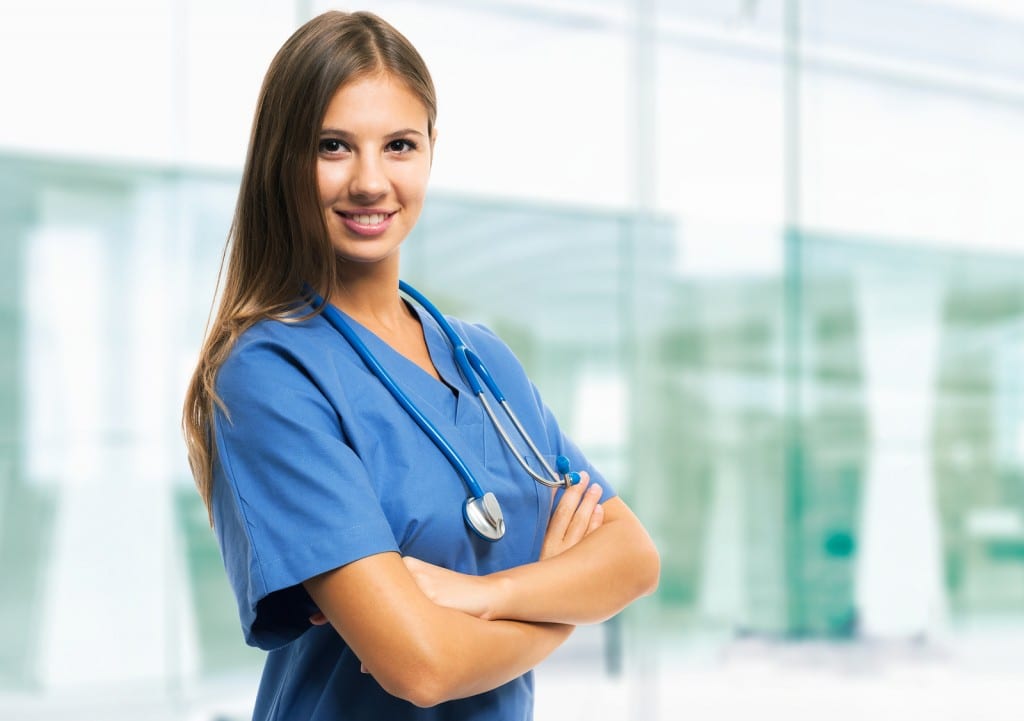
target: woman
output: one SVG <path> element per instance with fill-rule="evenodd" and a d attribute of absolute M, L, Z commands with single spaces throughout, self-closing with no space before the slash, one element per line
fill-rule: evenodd
<path fill-rule="evenodd" d="M 185 401 L 184 423 L 192 471 L 212 517 L 248 643 L 269 650 L 255 708 L 256 719 L 529 719 L 532 714 L 532 668 L 563 642 L 576 624 L 601 622 L 657 586 L 658 554 L 640 523 L 563 434 L 508 348 L 484 327 L 450 321 L 489 368 L 545 457 L 566 456 L 581 472 L 559 496 L 531 480 L 502 442 L 453 362 L 451 347 L 438 320 L 399 295 L 399 250 L 422 208 L 434 149 L 436 103 L 431 80 L 420 56 L 401 34 L 371 13 L 321 14 L 294 33 L 274 58 L 261 91 L 229 244 L 223 291 Z M 494 542 L 468 526 L 466 490 L 457 471 L 356 352 L 362 343 L 451 441 L 500 504 L 504 537 Z M 344 326 L 357 336 L 352 342 L 338 332 Z"/>

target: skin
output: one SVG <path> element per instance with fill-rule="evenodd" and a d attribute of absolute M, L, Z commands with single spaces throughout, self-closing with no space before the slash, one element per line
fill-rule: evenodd
<path fill-rule="evenodd" d="M 372 75 L 349 82 L 337 92 L 328 106 L 322 124 L 318 149 L 317 181 L 321 204 L 332 242 L 338 254 L 352 265 L 352 275 L 365 275 L 377 266 L 390 271 L 397 265 L 399 247 L 420 217 L 427 188 L 433 152 L 433 138 L 428 136 L 426 112 L 417 96 L 408 91 L 403 83 L 387 75 Z M 371 236 L 356 234 L 345 225 L 343 216 L 364 212 L 369 208 L 394 213 L 387 232 Z"/>
<path fill-rule="evenodd" d="M 418 321 L 397 295 L 400 246 L 420 216 L 427 188 L 436 134 L 429 135 L 426 110 L 418 97 L 409 91 L 403 82 L 385 74 L 355 79 L 338 90 L 328 106 L 321 127 L 317 168 L 317 179 L 322 210 L 334 249 L 347 263 L 342 264 L 340 287 L 329 300 L 437 379 Z M 371 236 L 362 235 L 347 228 L 344 217 L 374 209 L 385 210 L 393 214 L 386 232 Z"/>
<path fill-rule="evenodd" d="M 565 491 L 549 522 L 540 561 L 479 578 L 461 574 L 393 553 L 375 554 L 307 580 L 304 585 L 321 611 L 310 621 L 331 624 L 385 690 L 422 707 L 487 691 L 516 678 L 539 663 L 568 638 L 575 624 L 603 620 L 657 587 L 659 555 L 641 524 L 619 497 L 600 504 L 599 486 L 588 492 L 588 477 L 577 486 Z M 338 90 L 324 116 L 317 170 L 321 204 L 334 247 L 344 260 L 341 288 L 330 300 L 437 379 L 419 323 L 397 294 L 400 246 L 418 218 L 426 191 L 435 138 L 428 136 L 426 109 L 401 81 L 381 74 L 353 81 Z M 344 220 L 375 209 L 393 214 L 385 230 L 370 236 L 355 231 Z"/>
<path fill-rule="evenodd" d="M 644 564 L 656 565 L 652 545 L 639 522 L 621 499 L 616 498 L 598 505 L 602 489 L 597 484 L 588 488 L 586 476 L 581 483 L 565 492 L 550 521 L 540 561 L 484 576 L 465 575 L 406 556 L 403 560 L 421 588 L 434 602 L 486 619 L 507 619 L 584 624 L 600 622 L 616 614 L 638 597 L 654 591 L 644 573 L 653 570 Z M 642 565 L 639 574 L 629 567 L 635 563 Z M 591 533 L 599 528 L 602 532 L 591 537 Z"/>

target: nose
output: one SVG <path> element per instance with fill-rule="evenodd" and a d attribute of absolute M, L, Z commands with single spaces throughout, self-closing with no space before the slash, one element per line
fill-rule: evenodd
<path fill-rule="evenodd" d="M 388 179 L 380 158 L 369 155 L 363 155 L 358 158 L 349 186 L 350 195 L 364 200 L 378 198 L 387 192 L 389 185 Z"/>

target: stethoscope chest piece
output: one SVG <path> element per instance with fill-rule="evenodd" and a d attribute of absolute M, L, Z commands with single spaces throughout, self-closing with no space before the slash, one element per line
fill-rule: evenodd
<path fill-rule="evenodd" d="M 505 521 L 498 501 L 493 492 L 488 492 L 478 498 L 472 496 L 466 499 L 463 509 L 465 519 L 470 528 L 483 539 L 491 541 L 499 540 L 505 534 Z"/>

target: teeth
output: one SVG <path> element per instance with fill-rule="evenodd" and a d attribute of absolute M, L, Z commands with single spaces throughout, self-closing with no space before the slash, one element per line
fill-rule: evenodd
<path fill-rule="evenodd" d="M 351 216 L 354 221 L 362 225 L 377 225 L 383 222 L 386 216 L 383 214 L 362 214 L 360 215 L 353 215 Z"/>

